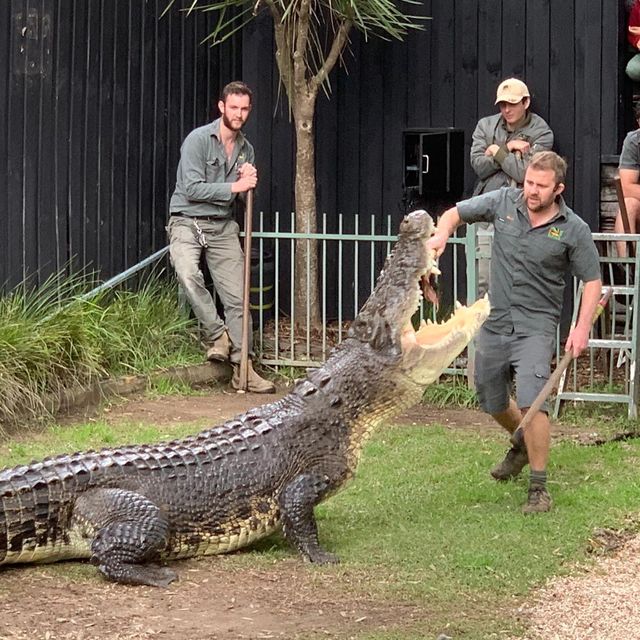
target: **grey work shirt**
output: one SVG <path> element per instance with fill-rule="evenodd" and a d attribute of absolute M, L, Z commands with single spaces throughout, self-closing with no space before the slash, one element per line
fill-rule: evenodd
<path fill-rule="evenodd" d="M 628 133 L 625 138 L 623 144 L 620 156 L 619 163 L 619 169 L 628 169 L 640 171 L 640 129 L 638 129 Z"/>
<path fill-rule="evenodd" d="M 532 154 L 538 151 L 551 149 L 554 141 L 553 133 L 545 120 L 536 114 L 529 112 L 518 128 L 512 131 L 508 130 L 506 122 L 500 113 L 485 117 L 479 120 L 473 133 L 470 154 L 470 164 L 478 177 L 473 196 L 506 186 L 522 185 L 527 164 Z M 530 150 L 524 154 L 510 152 L 506 144 L 512 140 L 523 140 L 530 143 Z M 494 157 L 484 155 L 486 150 L 491 144 L 497 144 L 500 148 Z"/>
<path fill-rule="evenodd" d="M 491 264 L 491 283 L 489 293 L 491 312 L 485 326 L 495 333 L 509 335 L 514 332 L 518 335 L 555 335 L 563 301 L 564 277 L 567 270 L 585 282 L 600 279 L 599 257 L 588 225 L 571 210 L 560 196 L 558 214 L 546 224 L 532 228 L 521 188 L 505 187 L 458 203 L 457 208 L 461 219 L 467 223 L 483 221 L 494 223 L 493 254 Z"/>
<path fill-rule="evenodd" d="M 229 218 L 232 214 L 232 206 L 238 194 L 231 192 L 231 184 L 236 181 L 238 166 L 244 162 L 255 163 L 255 155 L 253 147 L 240 131 L 237 136 L 232 156 L 228 160 L 220 136 L 220 117 L 213 122 L 195 129 L 189 133 L 182 144 L 180 160 L 177 171 L 176 187 L 170 201 L 169 209 L 170 213 L 183 213 L 190 216 L 211 216 L 219 218 Z"/>

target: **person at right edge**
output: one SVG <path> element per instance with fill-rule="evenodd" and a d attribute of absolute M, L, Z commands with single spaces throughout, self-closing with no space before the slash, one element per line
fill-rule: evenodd
<path fill-rule="evenodd" d="M 614 232 L 618 234 L 630 233 L 635 234 L 638 228 L 638 221 L 640 217 L 640 103 L 636 102 L 633 107 L 635 119 L 638 126 L 635 130 L 628 132 L 624 140 L 619 159 L 619 178 L 623 193 L 629 228 L 625 229 L 621 210 L 618 208 L 614 225 Z M 617 255 L 621 257 L 628 257 L 627 241 L 616 241 Z"/>
<path fill-rule="evenodd" d="M 551 150 L 554 140 L 552 130 L 544 119 L 529 110 L 531 100 L 529 90 L 526 84 L 517 78 L 508 78 L 501 82 L 497 88 L 495 104 L 499 107 L 500 113 L 480 118 L 473 133 L 470 160 L 472 168 L 478 178 L 472 195 L 474 196 L 506 186 L 522 186 L 527 163 L 534 151 Z M 481 255 L 478 259 L 478 293 L 481 298 L 489 287 L 492 224 L 487 223 L 478 223 L 477 246 Z"/>
<path fill-rule="evenodd" d="M 570 331 L 565 346 L 577 358 L 587 346 L 592 322 L 602 290 L 598 253 L 588 225 L 566 205 L 561 195 L 565 186 L 566 162 L 551 150 L 532 155 L 525 174 L 523 188 L 505 187 L 463 201 L 443 213 L 427 246 L 441 255 L 452 232 L 463 223 L 492 222 L 495 227 L 489 296 L 492 310 L 476 338 L 475 384 L 480 406 L 511 434 L 512 446 L 504 459 L 490 473 L 496 480 L 506 480 L 516 477 L 528 462 L 531 468 L 528 498 L 522 509 L 525 514 L 550 511 L 552 500 L 546 486 L 550 439 L 549 405 L 546 401 L 523 431 L 519 426 L 523 417 L 548 380 L 555 347 L 556 328 L 560 318 L 567 270 L 583 281 L 584 287 L 577 321 Z M 516 399 L 510 396 L 515 382 Z"/>
<path fill-rule="evenodd" d="M 627 38 L 630 49 L 633 51 L 633 55 L 628 62 L 625 69 L 627 76 L 634 82 L 640 82 L 640 0 L 634 0 L 630 8 L 627 24 Z"/>

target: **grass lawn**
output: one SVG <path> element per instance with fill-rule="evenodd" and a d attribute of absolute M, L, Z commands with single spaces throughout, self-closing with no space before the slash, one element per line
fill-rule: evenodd
<path fill-rule="evenodd" d="M 454 431 L 434 426 L 388 428 L 368 445 L 356 482 L 321 508 L 321 532 L 331 548 L 349 561 L 390 577 L 379 587 L 390 594 L 398 593 L 424 601 L 434 625 L 425 631 L 435 634 L 446 627 L 450 636 L 483 639 L 514 629 L 513 610 L 529 591 L 551 576 L 575 569 L 576 563 L 587 560 L 586 544 L 596 527 L 620 527 L 626 515 L 640 512 L 640 484 L 638 480 L 640 440 L 588 448 L 567 441 L 554 446 L 549 471 L 551 492 L 556 503 L 552 513 L 525 517 L 519 512 L 527 491 L 526 474 L 515 482 L 497 483 L 487 474 L 491 465 L 504 454 L 505 442 L 498 436 L 483 437 L 471 431 Z"/>
<path fill-rule="evenodd" d="M 405 600 L 424 607 L 424 621 L 401 632 L 359 634 L 358 640 L 404 640 L 436 637 L 441 631 L 456 639 L 501 638 L 519 634 L 514 612 L 530 591 L 551 576 L 576 570 L 578 564 L 590 561 L 587 542 L 597 527 L 623 527 L 625 516 L 638 514 L 640 502 L 640 439 L 594 446 L 582 446 L 570 441 L 554 443 L 549 471 L 550 489 L 556 505 L 549 514 L 524 517 L 520 512 L 527 488 L 526 477 L 507 483 L 495 483 L 487 471 L 505 451 L 506 439 L 497 434 L 445 428 L 438 425 L 390 426 L 377 432 L 367 446 L 356 478 L 348 488 L 317 508 L 320 534 L 324 546 L 341 557 L 342 565 L 317 571 L 354 571 L 365 577 L 357 588 L 382 599 Z M 71 427 L 54 427 L 30 439 L 5 442 L 0 448 L 0 466 L 14 465 L 57 452 L 168 438 L 162 427 L 140 423 L 112 427 L 98 421 Z M 238 562 L 268 562 L 291 555 L 291 550 L 277 537 L 259 544 L 255 550 L 238 556 Z M 181 433 L 192 433 L 205 425 L 181 425 Z M 73 572 L 73 564 L 61 568 Z"/>

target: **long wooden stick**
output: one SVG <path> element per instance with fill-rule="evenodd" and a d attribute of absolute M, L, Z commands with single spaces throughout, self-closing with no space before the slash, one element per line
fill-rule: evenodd
<path fill-rule="evenodd" d="M 563 373 L 573 359 L 573 352 L 569 349 L 564 355 L 522 419 L 518 428 L 523 429 L 527 426 L 538 412 L 549 395 L 557 385 Z M 603 312 L 612 294 L 612 290 L 609 286 L 604 292 L 596 308 L 592 322 L 593 325 Z"/>
<path fill-rule="evenodd" d="M 246 391 L 248 386 L 249 335 L 250 307 L 251 265 L 252 219 L 253 219 L 253 199 L 254 193 L 252 189 L 247 192 L 245 211 L 245 215 L 244 228 L 245 232 L 244 245 L 244 279 L 243 302 L 242 329 L 242 340 L 239 373 L 239 390 Z"/>

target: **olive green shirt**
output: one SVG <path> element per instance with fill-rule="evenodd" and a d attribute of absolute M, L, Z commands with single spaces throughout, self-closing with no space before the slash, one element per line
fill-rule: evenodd
<path fill-rule="evenodd" d="M 622 169 L 640 170 L 640 129 L 638 129 L 627 133 L 622 148 L 619 160 L 619 168 Z"/>
<path fill-rule="evenodd" d="M 213 122 L 195 129 L 188 134 L 181 147 L 181 155 L 177 171 L 176 187 L 170 201 L 169 209 L 170 213 L 183 213 L 190 216 L 211 216 L 228 219 L 232 214 L 232 206 L 238 194 L 231 192 L 232 183 L 236 181 L 238 166 L 245 162 L 255 163 L 254 149 L 242 133 L 238 132 L 232 156 L 228 160 L 220 136 L 220 117 Z"/>
<path fill-rule="evenodd" d="M 555 335 L 561 312 L 567 270 L 584 282 L 600 279 L 600 268 L 598 254 L 588 225 L 567 206 L 562 198 L 558 198 L 559 210 L 553 220 L 532 229 L 523 195 L 523 190 L 515 187 L 504 187 L 457 203 L 457 210 L 462 220 L 467 223 L 483 221 L 494 223 L 494 229 L 489 296 L 492 310 L 485 326 L 493 332 L 508 335 L 514 332 L 519 335 Z"/>

